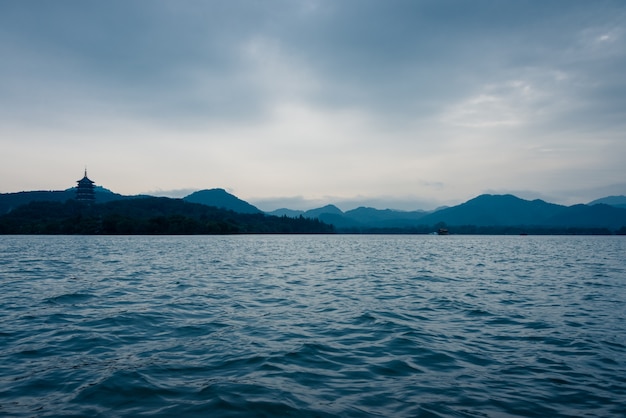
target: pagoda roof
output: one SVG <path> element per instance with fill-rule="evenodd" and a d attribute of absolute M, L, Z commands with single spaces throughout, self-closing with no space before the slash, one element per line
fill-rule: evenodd
<path fill-rule="evenodd" d="M 84 177 L 81 179 L 76 181 L 80 184 L 94 184 L 95 182 L 91 180 L 87 177 L 87 171 L 85 168 Z"/>
<path fill-rule="evenodd" d="M 91 180 L 87 177 L 86 176 L 81 179 L 77 181 L 80 184 L 86 184 L 84 183 L 94 184 L 95 182 Z"/>

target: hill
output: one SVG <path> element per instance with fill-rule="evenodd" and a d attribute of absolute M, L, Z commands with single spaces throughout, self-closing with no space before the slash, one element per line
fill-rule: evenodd
<path fill-rule="evenodd" d="M 64 202 L 38 201 L 21 206 L 7 214 L 0 216 L 0 234 L 208 234 L 315 233 L 334 233 L 333 227 L 317 220 L 269 216 L 264 214 L 244 214 L 176 199 L 151 197 L 117 200 L 105 203 L 90 205 L 74 200 Z"/>
<path fill-rule="evenodd" d="M 269 215 L 278 216 L 299 217 L 300 215 L 304 215 L 304 211 L 300 210 L 294 210 L 285 208 L 281 208 L 273 211 L 267 212 L 265 212 Z"/>
<path fill-rule="evenodd" d="M 201 204 L 234 211 L 238 213 L 246 213 L 255 214 L 262 213 L 262 211 L 250 204 L 225 191 L 224 189 L 214 188 L 195 192 L 183 198 L 184 201 L 188 202 Z"/>
<path fill-rule="evenodd" d="M 324 215 L 328 214 L 335 215 L 343 215 L 343 213 L 337 206 L 330 204 L 332 205 L 327 205 L 323 207 L 306 211 L 303 216 L 309 218 L 315 218 Z"/>
<path fill-rule="evenodd" d="M 316 217 L 324 222 L 329 223 L 346 232 L 400 232 L 400 230 L 414 229 L 419 223 L 418 221 L 428 212 L 420 211 L 400 211 L 388 209 L 383 210 L 365 207 L 361 207 L 344 212 L 333 205 L 328 205 L 324 207 L 308 211 L 304 213 L 304 217 Z"/>
<path fill-rule="evenodd" d="M 373 225 L 384 228 L 404 227 L 409 226 L 416 225 L 420 219 L 428 213 L 424 211 L 401 211 L 388 209 L 382 210 L 365 207 L 359 207 L 345 212 L 345 216 L 350 219 L 363 225 Z"/>
<path fill-rule="evenodd" d="M 70 199 L 75 199 L 75 193 L 68 190 L 64 191 L 28 191 L 13 193 L 6 193 L 0 194 L 0 214 L 5 214 L 21 206 L 34 201 L 41 201 L 64 202 Z"/>
<path fill-rule="evenodd" d="M 280 209 L 264 215 L 292 219 L 312 219 L 334 226 L 337 231 L 347 233 L 427 233 L 435 231 L 443 225 L 448 226 L 452 233 L 608 233 L 626 230 L 626 196 L 610 196 L 596 200 L 587 205 L 564 206 L 539 200 L 528 201 L 512 195 L 492 195 L 484 194 L 453 207 L 444 207 L 431 212 L 419 211 L 403 211 L 360 207 L 344 212 L 333 204 L 306 211 Z M 244 214 L 263 215 L 259 209 L 222 189 L 208 189 L 195 192 L 183 198 L 182 202 Z M 62 191 L 37 191 L 0 194 L 0 215 L 11 213 L 24 205 L 35 202 L 71 202 L 75 197 L 75 187 Z M 96 187 L 96 203 L 100 205 L 111 202 L 142 198 L 147 196 L 123 196 L 101 187 Z M 140 216 L 133 215 L 133 219 L 142 219 L 149 215 L 145 214 Z M 238 226 L 237 231 L 247 230 Z M 151 216 L 171 216 L 167 214 L 156 215 Z M 176 202 L 181 199 L 169 199 Z"/>
<path fill-rule="evenodd" d="M 545 202 L 541 200 L 527 201 L 511 195 L 481 195 L 460 205 L 440 210 L 421 218 L 420 222 L 430 225 L 442 223 L 451 226 L 473 225 L 479 227 L 498 227 L 508 226 L 554 228 L 579 228 L 616 230 L 626 225 L 626 209 L 619 208 L 606 205 L 575 205 L 569 207 Z"/>
<path fill-rule="evenodd" d="M 520 233 L 561 234 L 608 234 L 626 226 L 626 209 L 601 204 L 591 206 L 585 205 L 563 206 L 539 200 L 528 201 L 512 195 L 486 195 L 477 197 L 457 206 L 443 208 L 430 213 L 422 211 L 405 212 L 387 209 L 383 210 L 362 207 L 344 212 L 332 205 L 305 212 L 304 216 L 317 218 L 336 227 L 338 232 L 367 233 L 431 233 L 444 225 L 450 227 L 452 233 L 465 233 L 514 234 Z"/>
<path fill-rule="evenodd" d="M 566 207 L 539 200 L 527 201 L 512 195 L 485 195 L 479 196 L 459 205 L 443 209 L 423 217 L 420 221 L 433 225 L 439 223 L 445 223 L 449 225 L 501 226 L 506 225 L 534 225 L 543 224 L 544 219 L 554 216 Z"/>
<path fill-rule="evenodd" d="M 75 199 L 76 195 L 76 186 L 68 189 L 60 191 L 26 191 L 14 193 L 4 193 L 0 194 L 0 215 L 5 214 L 18 207 L 36 201 L 64 202 L 71 199 Z M 113 192 L 101 186 L 96 186 L 94 189 L 96 198 L 96 202 L 101 203 L 117 200 L 139 197 L 140 196 L 124 196 Z"/>
<path fill-rule="evenodd" d="M 621 195 L 617 196 L 608 196 L 603 198 L 597 199 L 587 204 L 590 206 L 598 204 L 604 204 L 621 208 L 626 208 L 626 196 Z"/>

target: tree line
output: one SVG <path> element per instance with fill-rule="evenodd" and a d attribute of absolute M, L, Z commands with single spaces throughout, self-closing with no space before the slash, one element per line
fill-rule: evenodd
<path fill-rule="evenodd" d="M 33 202 L 19 207 L 7 214 L 0 216 L 0 234 L 92 234 L 96 235 L 127 234 L 147 235 L 160 234 L 176 235 L 201 234 L 280 234 L 335 233 L 334 227 L 316 219 L 279 217 L 262 214 L 244 214 L 209 206 L 186 202 L 180 199 L 149 197 L 116 201 L 99 204 L 91 204 L 74 200 L 63 202 Z"/>

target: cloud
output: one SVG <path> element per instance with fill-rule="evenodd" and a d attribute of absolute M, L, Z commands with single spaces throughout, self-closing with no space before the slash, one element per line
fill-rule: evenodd
<path fill-rule="evenodd" d="M 222 187 L 235 189 L 242 197 L 306 196 L 306 200 L 332 196 L 345 199 L 374 199 L 378 196 L 443 202 L 471 197 L 483 190 L 536 190 L 541 194 L 577 183 L 594 187 L 626 175 L 619 156 L 626 154 L 626 95 L 623 71 L 626 66 L 625 9 L 621 2 L 605 1 L 599 7 L 584 1 L 529 3 L 438 1 L 332 1 L 208 2 L 194 0 L 137 2 L 111 1 L 100 3 L 67 0 L 34 6 L 28 2 L 3 2 L 0 11 L 0 127 L 3 144 L 1 190 L 19 190 L 46 178 L 53 188 L 86 164 L 104 187 L 130 194 L 148 190 Z"/>

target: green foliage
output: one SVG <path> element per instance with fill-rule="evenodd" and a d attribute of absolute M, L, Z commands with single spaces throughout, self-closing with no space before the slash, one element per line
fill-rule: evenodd
<path fill-rule="evenodd" d="M 243 214 L 204 205 L 185 202 L 179 199 L 159 198 L 150 197 L 124 200 L 92 205 L 70 200 L 64 202 L 32 202 L 0 217 L 0 234 L 169 234 L 231 234 L 334 233 L 334 228 L 317 220 L 301 218 L 296 219 L 258 214 Z"/>

